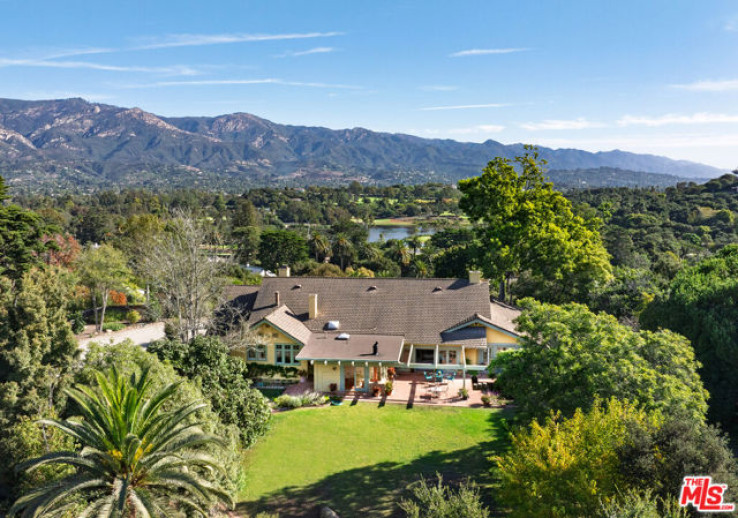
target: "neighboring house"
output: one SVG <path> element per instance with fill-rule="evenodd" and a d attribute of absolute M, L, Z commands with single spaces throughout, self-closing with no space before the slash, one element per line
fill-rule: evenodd
<path fill-rule="evenodd" d="M 264 278 L 262 286 L 230 286 L 228 296 L 249 313 L 248 324 L 258 334 L 263 345 L 249 348 L 246 354 L 246 361 L 297 367 L 313 375 L 315 390 L 328 391 L 334 386 L 339 390 L 366 390 L 369 383 L 386 379 L 389 366 L 399 371 L 414 369 L 438 369 L 466 374 L 484 371 L 499 351 L 517 347 L 518 334 L 513 321 L 519 314 L 518 310 L 490 299 L 488 281 L 482 280 L 479 272 L 470 272 L 470 279 L 358 278 L 289 277 L 289 269 L 280 269 L 280 278 Z"/>

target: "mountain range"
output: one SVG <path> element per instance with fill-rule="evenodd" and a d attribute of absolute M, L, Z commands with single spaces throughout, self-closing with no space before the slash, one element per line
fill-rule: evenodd
<path fill-rule="evenodd" d="M 341 183 L 353 181 L 380 183 L 412 183 L 428 181 L 453 181 L 478 174 L 490 159 L 497 156 L 512 158 L 525 152 L 523 144 L 507 145 L 491 140 L 479 144 L 371 131 L 363 128 L 335 130 L 321 127 L 282 125 L 244 112 L 214 117 L 163 117 L 135 108 L 126 108 L 74 99 L 35 101 L 0 99 L 0 173 L 12 184 L 27 188 L 90 188 L 120 186 L 172 187 L 179 186 L 227 187 L 281 183 Z M 566 171 L 608 168 L 694 179 L 715 177 L 724 172 L 708 165 L 616 150 L 596 153 L 573 149 L 552 149 L 540 147 L 539 151 L 551 170 Z"/>

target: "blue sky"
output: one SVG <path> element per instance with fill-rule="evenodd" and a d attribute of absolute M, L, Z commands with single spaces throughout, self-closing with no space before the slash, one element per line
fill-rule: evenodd
<path fill-rule="evenodd" d="M 624 149 L 698 161 L 725 168 L 738 167 L 738 0 L 695 0 L 469 1 L 317 1 L 70 1 L 0 0 L 0 97 L 40 99 L 80 96 L 92 101 L 144 109 L 164 116 L 221 114 L 244 111 L 281 123 L 324 126 L 336 128 L 354 127 L 476 142 L 488 139 L 592 150 Z"/>

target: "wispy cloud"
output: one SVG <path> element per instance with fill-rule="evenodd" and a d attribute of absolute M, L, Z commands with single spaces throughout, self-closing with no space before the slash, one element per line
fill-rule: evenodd
<path fill-rule="evenodd" d="M 426 85 L 418 88 L 421 90 L 428 91 L 445 92 L 458 90 L 458 86 L 448 85 Z"/>
<path fill-rule="evenodd" d="M 485 124 L 468 127 L 452 128 L 445 128 L 441 129 L 435 128 L 409 129 L 405 131 L 405 133 L 418 135 L 423 135 L 431 137 L 454 136 L 466 136 L 475 135 L 483 138 L 492 133 L 498 133 L 504 130 L 506 126 L 500 125 Z"/>
<path fill-rule="evenodd" d="M 738 90 L 738 79 L 733 79 L 729 80 L 703 80 L 685 84 L 670 85 L 675 88 L 693 91 L 699 91 L 720 92 Z"/>
<path fill-rule="evenodd" d="M 604 123 L 590 121 L 584 118 L 579 118 L 571 120 L 560 120 L 552 119 L 534 122 L 523 123 L 519 125 L 524 129 L 532 131 L 547 130 L 575 130 L 607 127 Z"/>
<path fill-rule="evenodd" d="M 141 39 L 139 43 L 128 50 L 147 50 L 180 47 L 200 46 L 249 42 L 255 42 L 323 38 L 342 36 L 344 32 L 328 32 L 289 33 L 275 34 L 247 34 L 243 33 L 227 34 L 172 34 L 160 37 Z"/>
<path fill-rule="evenodd" d="M 657 117 L 634 116 L 626 115 L 617 121 L 618 126 L 640 126 L 655 127 L 669 125 L 713 124 L 716 123 L 738 123 L 738 115 L 711 113 L 698 113 L 690 115 L 683 115 L 669 114 Z"/>
<path fill-rule="evenodd" d="M 137 66 L 124 66 L 103 64 L 83 61 L 58 61 L 47 59 L 16 59 L 0 58 L 0 68 L 11 67 L 30 67 L 49 68 L 72 69 L 84 69 L 117 72 L 138 72 L 153 73 L 169 75 L 182 75 L 186 76 L 197 75 L 199 72 L 192 67 L 181 65 L 159 67 Z"/>
<path fill-rule="evenodd" d="M 425 107 L 419 109 L 422 111 L 432 111 L 455 110 L 480 109 L 497 108 L 510 106 L 510 104 L 502 103 L 490 103 L 488 104 L 481 104 L 461 105 L 441 106 L 437 106 Z"/>
<path fill-rule="evenodd" d="M 449 55 L 451 57 L 465 57 L 469 56 L 492 55 L 508 54 L 513 53 L 527 51 L 531 49 L 525 48 L 503 48 L 481 49 L 469 49 L 455 52 Z"/>
<path fill-rule="evenodd" d="M 729 32 L 738 32 L 738 15 L 737 15 L 727 20 L 724 26 L 724 30 L 728 31 Z"/>
<path fill-rule="evenodd" d="M 264 78 L 262 79 L 224 79 L 202 80 L 166 81 L 160 81 L 151 83 L 141 84 L 122 85 L 123 88 L 157 88 L 187 86 L 216 86 L 239 85 L 262 85 L 269 84 L 286 86 L 329 89 L 337 89 L 360 90 L 364 88 L 354 85 L 325 83 L 319 82 L 290 81 L 276 78 Z"/>
<path fill-rule="evenodd" d="M 477 125 L 472 127 L 464 128 L 452 128 L 447 132 L 451 134 L 464 135 L 482 133 L 498 133 L 504 130 L 506 126 L 500 125 L 496 125 L 489 124 L 485 125 Z"/>
<path fill-rule="evenodd" d="M 282 58 L 293 57 L 297 57 L 316 54 L 322 54 L 335 52 L 337 49 L 330 47 L 317 47 L 306 50 L 300 51 L 288 51 L 284 53 L 276 55 L 275 57 Z"/>

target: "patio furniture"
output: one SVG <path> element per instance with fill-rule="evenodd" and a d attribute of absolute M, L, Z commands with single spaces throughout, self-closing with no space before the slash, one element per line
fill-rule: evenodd
<path fill-rule="evenodd" d="M 435 385 L 428 388 L 428 392 L 430 393 L 432 399 L 433 398 L 439 398 L 441 393 L 446 391 L 446 387 L 442 385 Z"/>
<path fill-rule="evenodd" d="M 424 377 L 427 382 L 431 382 L 434 380 L 433 375 L 433 374 L 428 371 L 423 371 L 423 373 Z"/>
<path fill-rule="evenodd" d="M 454 381 L 456 373 L 454 372 L 452 372 L 448 374 L 444 377 L 449 381 Z"/>
<path fill-rule="evenodd" d="M 441 373 L 436 373 L 435 376 L 435 381 L 439 383 L 443 381 L 443 374 Z"/>

